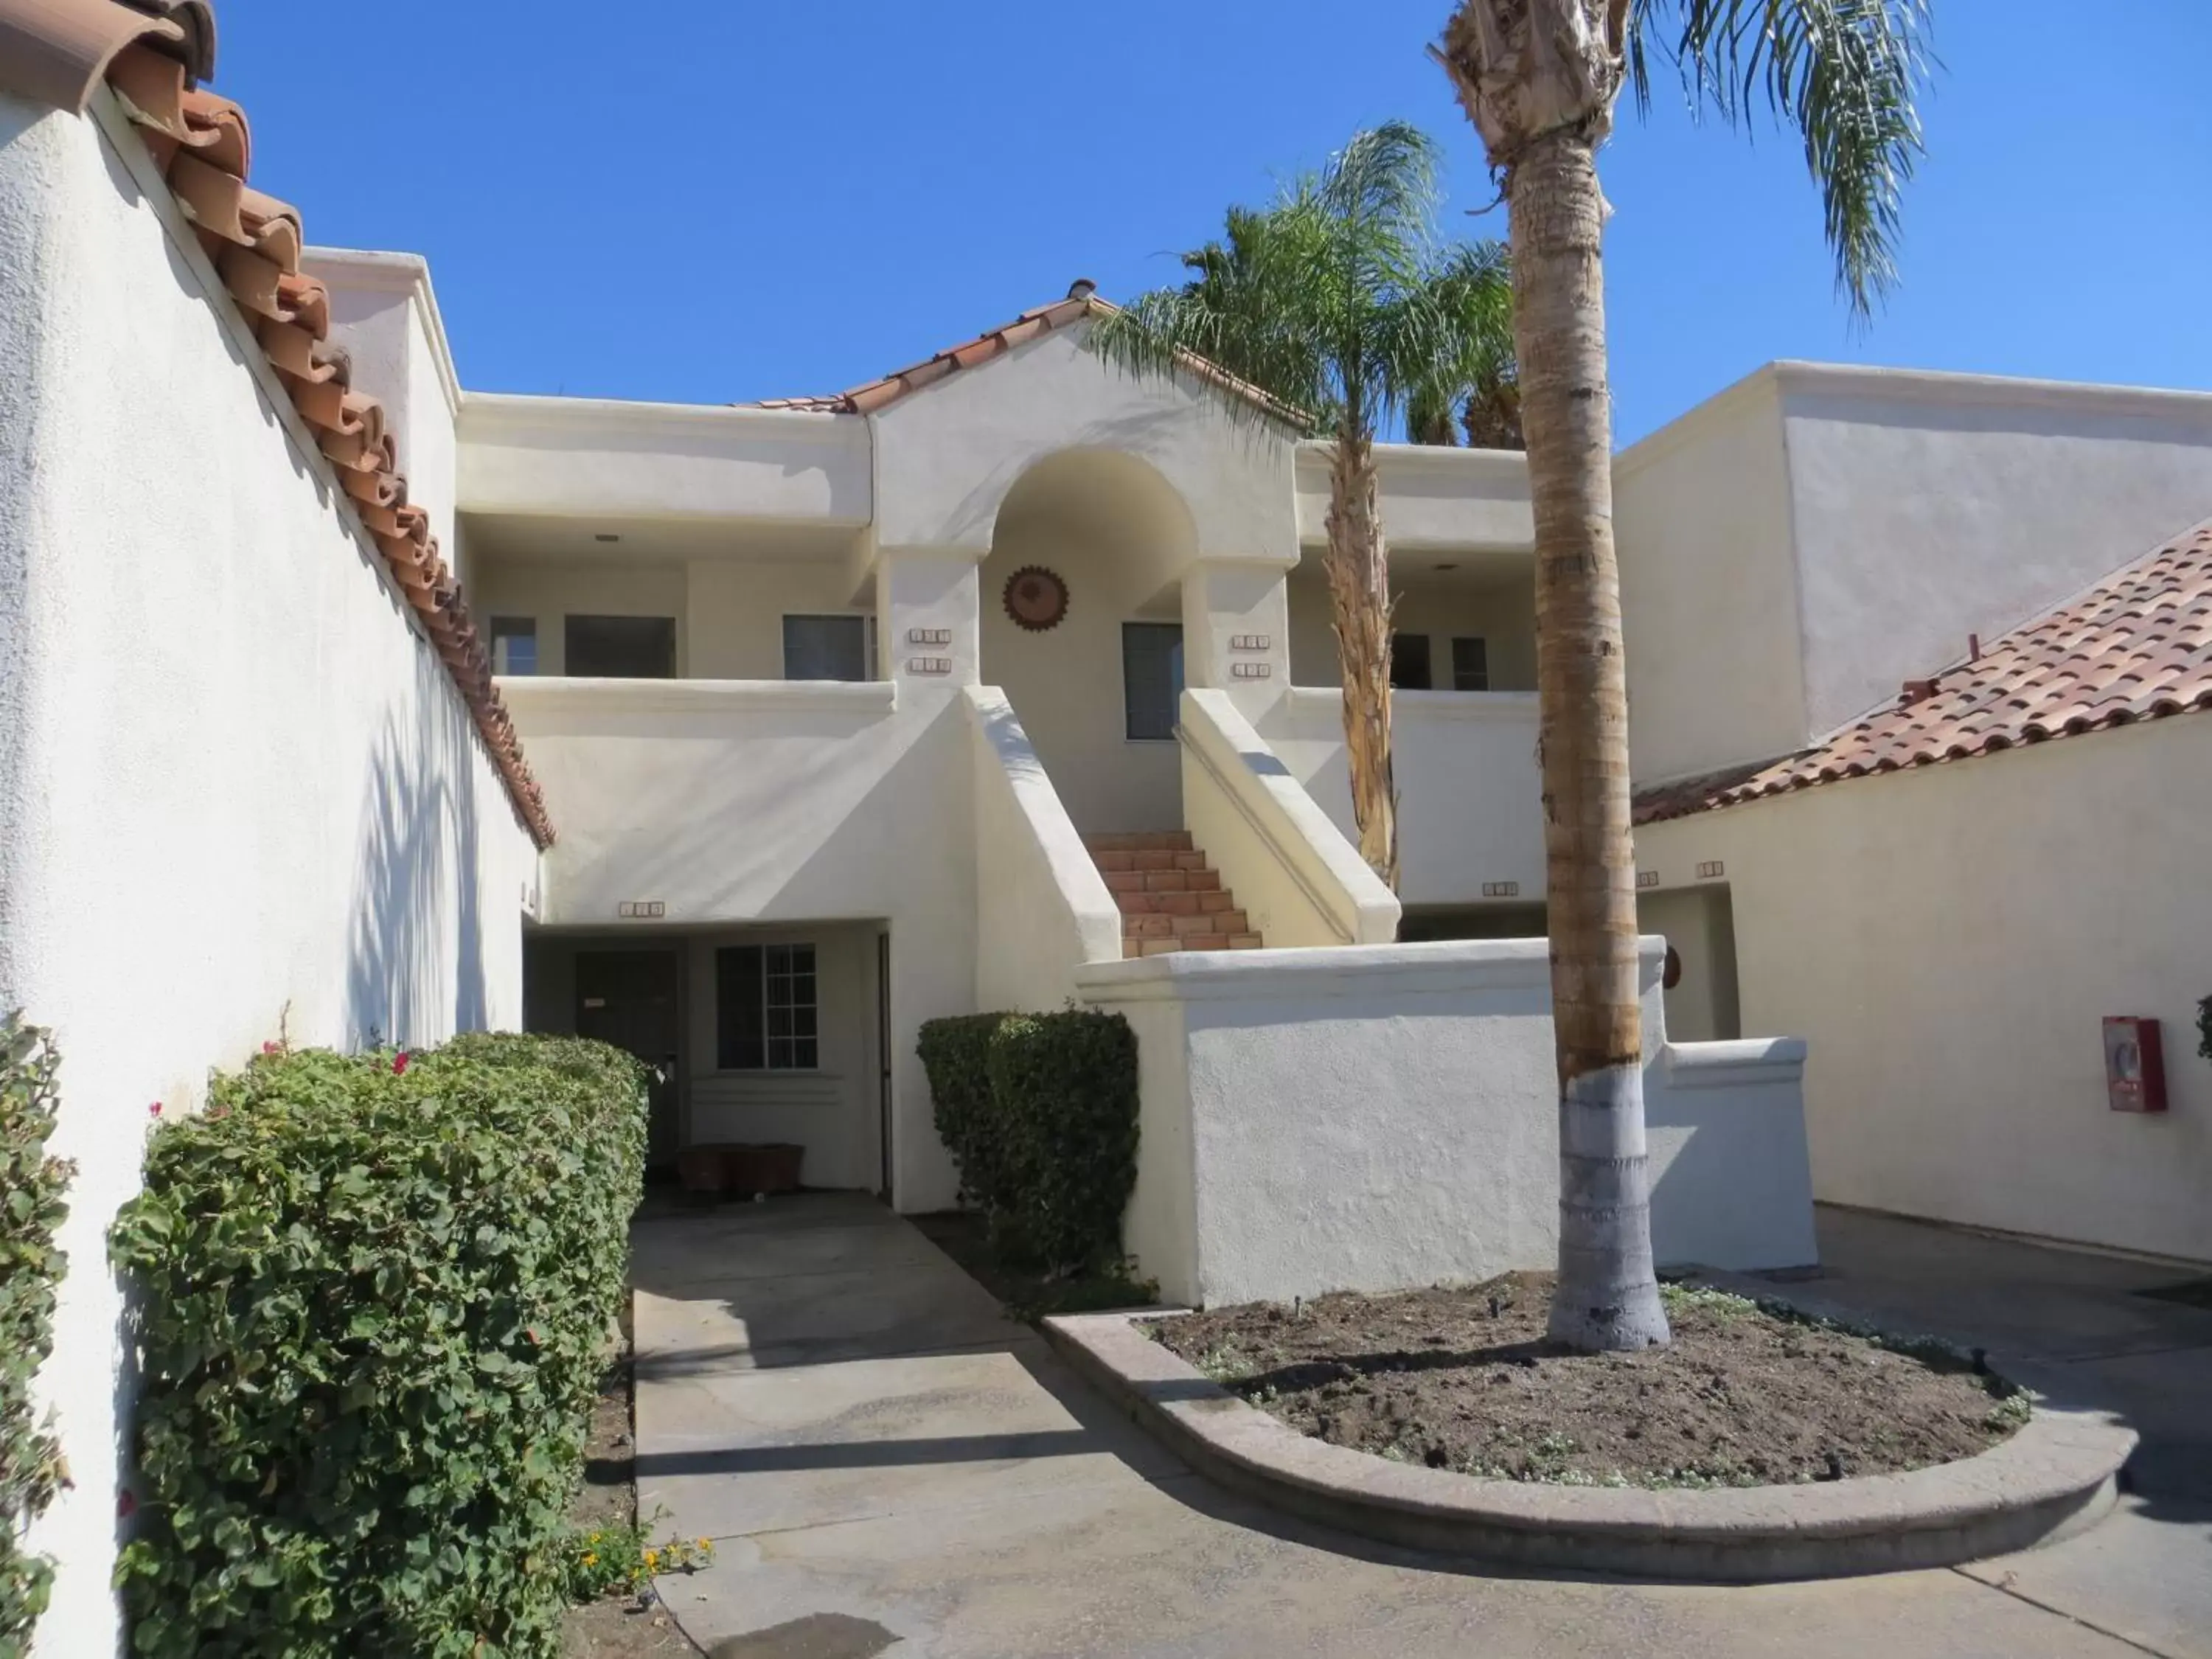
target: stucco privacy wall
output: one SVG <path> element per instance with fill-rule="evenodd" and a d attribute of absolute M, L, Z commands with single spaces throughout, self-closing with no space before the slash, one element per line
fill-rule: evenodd
<path fill-rule="evenodd" d="M 235 1066 L 281 1032 L 297 1043 L 434 1041 L 460 1026 L 515 1025 L 520 1014 L 520 908 L 536 859 L 445 671 L 341 507 L 332 482 L 164 190 L 150 193 L 137 137 L 0 98 L 0 1003 L 56 1028 L 64 1060 L 58 1152 L 79 1163 L 62 1244 L 71 1261 L 40 1394 L 56 1406 L 74 1480 L 31 1540 L 61 1564 L 38 1652 L 58 1659 L 112 1652 L 119 1632 L 107 1580 L 117 1540 L 118 1446 L 131 1398 L 103 1235 L 118 1204 L 136 1189 L 150 1102 L 181 1111 L 198 1100 L 210 1067 Z"/>
<path fill-rule="evenodd" d="M 667 928 L 793 921 L 884 921 L 890 931 L 894 1191 L 900 1208 L 921 1212 L 951 1206 L 957 1177 L 933 1130 L 926 1082 L 915 1047 L 923 1020 L 975 1010 L 976 852 L 974 760 L 966 699 L 959 689 L 872 683 L 504 679 L 499 683 L 562 836 L 547 858 L 546 922 L 557 927 L 615 927 L 624 901 L 660 902 Z"/>
<path fill-rule="evenodd" d="M 1054 1009 L 1073 998 L 1074 970 L 1084 962 L 1118 960 L 1121 954 L 1121 917 L 1115 900 L 1055 792 L 1004 693 L 995 688 L 973 687 L 965 691 L 974 735 L 975 853 L 978 872 L 975 1007 L 981 1011 Z"/>
<path fill-rule="evenodd" d="M 1557 1239 L 1557 1122 L 1547 945 L 1540 939 L 1163 957 L 1088 968 L 1077 975 L 1085 1000 L 1128 1016 L 1139 1036 L 1141 1125 L 1137 1185 L 1125 1221 L 1125 1244 L 1170 1299 L 1209 1305 L 1480 1279 L 1507 1270 L 1552 1266 Z M 1792 1042 L 1669 1046 L 1658 994 L 1662 942 L 1644 940 L 1643 980 L 1654 1247 L 1660 1260 L 1745 1269 L 1809 1265 L 1816 1257 L 1799 1088 L 1803 1046 Z"/>
<path fill-rule="evenodd" d="M 2212 884 L 2207 884 L 2205 823 L 2212 821 L 2212 718 L 2186 714 L 1948 764 L 1838 783 L 1637 830 L 1638 863 L 1671 886 L 1692 884 L 1698 862 L 1722 861 L 1732 895 L 1743 1026 L 1802 1033 L 1812 1044 L 1806 1097 L 1819 1196 L 1832 1200 L 1978 1225 L 2212 1261 L 2212 1065 L 2195 1056 L 2195 1002 L 2211 992 Z M 2106 1014 L 2150 1015 L 2162 1021 L 2171 1110 L 2160 1117 L 2115 1114 L 2107 1109 L 2099 1022 Z"/>

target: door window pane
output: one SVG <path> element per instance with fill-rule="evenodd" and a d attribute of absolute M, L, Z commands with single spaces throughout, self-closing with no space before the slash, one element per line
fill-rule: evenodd
<path fill-rule="evenodd" d="M 867 633 L 868 618 L 858 616 L 819 616 L 795 615 L 782 618 L 784 676 L 788 680 L 866 681 L 871 678 Z"/>
<path fill-rule="evenodd" d="M 1123 624 L 1123 655 L 1126 736 L 1132 740 L 1172 739 L 1175 734 L 1178 700 L 1184 685 L 1182 629 L 1178 624 L 1131 623 Z"/>
<path fill-rule="evenodd" d="M 1432 683 L 1429 635 L 1423 634 L 1394 633 L 1392 636 L 1392 660 L 1390 679 L 1393 689 L 1413 690 L 1431 690 Z"/>
<path fill-rule="evenodd" d="M 534 675 L 537 672 L 536 622 L 534 617 L 495 617 L 491 620 L 493 672 L 500 675 Z"/>
<path fill-rule="evenodd" d="M 663 678 L 675 677 L 675 619 L 653 617 L 570 615 L 565 617 L 565 673 L 569 677 Z"/>
<path fill-rule="evenodd" d="M 813 1070 L 820 1064 L 815 947 L 810 945 L 726 947 L 716 952 L 717 1064 L 722 1070 Z"/>
<path fill-rule="evenodd" d="M 1455 637 L 1452 641 L 1453 689 L 1459 691 L 1486 691 L 1489 688 L 1486 639 L 1479 637 Z"/>

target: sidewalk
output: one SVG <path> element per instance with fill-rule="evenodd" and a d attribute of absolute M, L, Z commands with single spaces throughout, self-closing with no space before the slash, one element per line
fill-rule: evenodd
<path fill-rule="evenodd" d="M 2038 1659 L 2212 1658 L 2212 1493 L 2193 1486 L 2192 1451 L 2211 1372 L 2212 1314 L 2136 1299 L 2106 1263 L 2008 1245 L 1989 1255 L 1932 1230 L 1836 1217 L 1828 1294 L 1860 1297 L 1929 1328 L 1936 1317 L 1972 1317 L 2040 1343 L 1990 1341 L 1999 1351 L 2040 1352 L 2076 1386 L 2119 1390 L 2166 1427 L 2142 1423 L 2165 1485 L 2084 1539 L 1972 1570 L 1808 1585 L 1723 1589 L 1500 1576 L 1327 1534 L 1215 1489 L 1115 1415 L 921 1233 L 868 1200 L 825 1194 L 640 1224 L 635 1235 L 638 1465 L 641 1508 L 665 1507 L 676 1532 L 717 1540 L 714 1567 L 662 1583 L 673 1615 L 717 1659 L 995 1659 L 999 1656 L 1633 1656 Z M 2057 1299 L 2056 1331 L 2080 1328 L 2071 1348 L 2033 1328 L 2026 1298 L 2040 1285 Z"/>

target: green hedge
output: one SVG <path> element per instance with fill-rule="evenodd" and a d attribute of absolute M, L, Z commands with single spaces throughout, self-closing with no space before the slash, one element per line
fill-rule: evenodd
<path fill-rule="evenodd" d="M 1048 1014 L 990 1014 L 930 1021 L 921 1030 L 920 1053 L 929 1077 L 938 1130 L 960 1167 L 963 1200 L 987 1217 L 995 1245 L 1009 1256 L 1070 1270 L 1119 1261 L 1121 1219 L 1135 1180 L 1139 1128 L 1135 1039 L 1122 1017 L 1072 1009 Z"/>
<path fill-rule="evenodd" d="M 0 1026 L 0 1659 L 21 1659 L 51 1589 L 52 1564 L 22 1547 L 22 1529 L 45 1509 L 64 1477 L 59 1447 L 32 1402 L 33 1377 L 51 1352 L 57 1286 L 66 1264 L 53 1239 L 68 1211 L 63 1199 L 75 1166 L 46 1154 L 56 1122 L 58 1060 L 47 1033 L 11 1013 Z"/>
<path fill-rule="evenodd" d="M 112 1252 L 137 1289 L 143 1374 L 137 1441 L 142 1525 L 118 1567 L 137 1653 L 156 1656 L 287 1656 L 289 1659 L 507 1659 L 556 1652 L 562 1598 L 556 1544 L 578 1485 L 592 1402 L 626 1276 L 627 1228 L 641 1194 L 645 1123 L 642 1073 L 629 1055 L 581 1040 L 477 1035 L 416 1054 L 272 1052 L 213 1084 L 206 1111 L 160 1127 L 148 1149 L 145 1191 L 117 1219 Z"/>

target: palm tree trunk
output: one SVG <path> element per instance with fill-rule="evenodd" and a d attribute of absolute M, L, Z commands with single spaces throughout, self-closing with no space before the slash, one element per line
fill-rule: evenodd
<path fill-rule="evenodd" d="M 1370 434 L 1348 423 L 1339 430 L 1332 453 L 1327 561 L 1344 698 L 1343 714 L 1360 855 L 1395 893 L 1399 874 L 1391 746 L 1390 627 L 1392 607 L 1378 500 L 1378 477 Z"/>
<path fill-rule="evenodd" d="M 1636 910 L 1624 665 L 1611 492 L 1611 446 L 1601 240 L 1605 210 L 1589 131 L 1563 127 L 1534 138 L 1508 173 L 1516 341 L 1535 529 L 1537 634 L 1552 973 L 1559 1089 L 1560 1218 L 1558 1284 L 1550 1315 L 1551 1335 L 1582 1349 L 1620 1350 L 1668 1341 L 1650 1241 Z"/>

